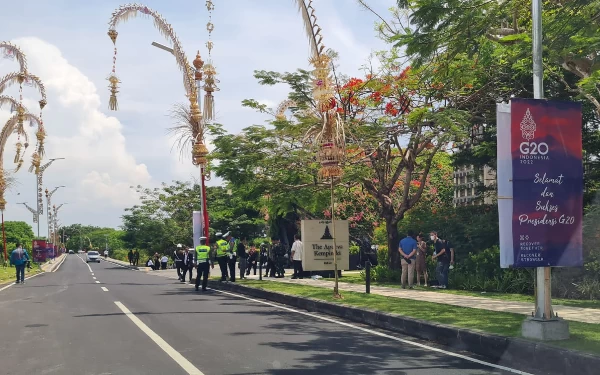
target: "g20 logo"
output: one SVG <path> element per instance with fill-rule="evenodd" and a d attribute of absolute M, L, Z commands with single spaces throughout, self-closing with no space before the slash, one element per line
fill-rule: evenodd
<path fill-rule="evenodd" d="M 538 143 L 534 142 L 522 142 L 519 149 L 522 154 L 529 155 L 545 155 L 548 153 L 549 149 L 547 143 L 543 142 Z"/>

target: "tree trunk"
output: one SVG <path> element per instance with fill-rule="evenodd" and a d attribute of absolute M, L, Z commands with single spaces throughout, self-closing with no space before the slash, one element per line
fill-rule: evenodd
<path fill-rule="evenodd" d="M 398 251 L 399 236 L 398 229 L 398 222 L 390 217 L 385 217 L 386 225 L 388 248 L 388 265 L 390 269 L 400 269 L 400 263 Z"/>

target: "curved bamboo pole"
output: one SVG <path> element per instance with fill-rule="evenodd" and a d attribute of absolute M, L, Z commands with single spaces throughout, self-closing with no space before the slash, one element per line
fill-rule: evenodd
<path fill-rule="evenodd" d="M 2 51 L 5 57 L 10 58 L 15 58 L 19 64 L 20 68 L 20 72 L 27 72 L 27 62 L 25 54 L 15 45 L 7 41 L 0 41 L 0 51 Z"/>
<path fill-rule="evenodd" d="M 40 109 L 43 109 L 47 103 L 45 87 L 43 83 L 40 78 L 32 74 L 25 72 L 14 72 L 6 75 L 0 79 L 0 94 L 4 93 L 4 90 L 11 86 L 15 84 L 31 84 L 34 88 L 38 90 L 41 96 L 41 100 L 39 102 Z"/>
<path fill-rule="evenodd" d="M 195 73 L 194 69 L 190 64 L 172 27 L 159 13 L 144 5 L 132 3 L 120 6 L 113 13 L 109 22 L 109 29 L 108 34 L 115 46 L 113 62 L 113 69 L 109 78 L 111 95 L 108 107 L 112 110 L 117 110 L 118 106 L 116 96 L 118 92 L 118 85 L 120 81 L 115 72 L 116 58 L 116 42 L 118 34 L 116 29 L 118 24 L 140 15 L 153 18 L 155 26 L 158 30 L 170 43 L 173 47 L 173 55 L 175 56 L 177 64 L 183 75 L 183 82 L 186 94 L 190 102 L 190 111 L 193 122 L 191 124 L 191 135 L 195 142 L 192 153 L 193 155 L 193 164 L 198 165 L 205 164 L 208 151 L 204 143 L 205 124 L 202 120 L 202 115 L 199 106 L 197 102 L 199 93 L 195 81 Z"/>
<path fill-rule="evenodd" d="M 18 113 L 12 116 L 5 124 L 0 133 L 0 210 L 4 210 L 6 206 L 6 201 L 4 196 L 7 186 L 5 172 L 3 166 L 3 153 L 7 141 L 11 134 L 15 133 L 19 133 L 19 116 L 23 116 L 26 121 L 30 121 L 32 124 L 37 122 L 38 128 L 44 129 L 40 118 L 34 115 L 26 112 L 22 115 Z M 21 161 L 17 168 L 18 169 L 22 161 L 22 158 Z"/>

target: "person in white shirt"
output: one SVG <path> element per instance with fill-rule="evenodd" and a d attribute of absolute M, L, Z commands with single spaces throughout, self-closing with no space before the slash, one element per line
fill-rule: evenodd
<path fill-rule="evenodd" d="M 292 246 L 291 251 L 293 263 L 294 273 L 291 279 L 303 279 L 303 269 L 302 265 L 303 249 L 303 245 L 298 234 L 294 235 L 294 242 Z"/>
<path fill-rule="evenodd" d="M 161 261 L 161 269 L 164 270 L 167 268 L 168 258 L 166 255 L 163 255 L 161 258 L 160 263 Z"/>
<path fill-rule="evenodd" d="M 105 250 L 104 252 L 105 260 L 108 256 L 108 252 L 109 254 L 108 250 Z"/>

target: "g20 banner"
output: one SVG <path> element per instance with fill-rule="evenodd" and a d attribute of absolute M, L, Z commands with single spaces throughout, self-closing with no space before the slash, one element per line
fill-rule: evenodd
<path fill-rule="evenodd" d="M 581 104 L 573 102 L 564 102 L 527 99 L 511 99 L 511 147 L 513 174 L 513 233 L 514 267 L 582 266 L 583 262 L 582 249 L 583 188 L 582 142 L 582 123 Z"/>
<path fill-rule="evenodd" d="M 32 243 L 32 255 L 34 259 L 34 262 L 41 263 L 46 261 L 47 253 L 46 247 L 47 245 L 45 240 L 33 240 Z"/>

